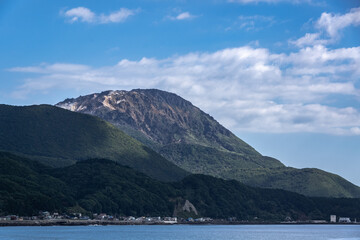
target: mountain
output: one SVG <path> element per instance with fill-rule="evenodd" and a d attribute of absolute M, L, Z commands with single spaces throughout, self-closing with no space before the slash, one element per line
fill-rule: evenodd
<path fill-rule="evenodd" d="M 189 102 L 174 94 L 154 89 L 150 90 L 110 91 L 80 97 L 76 99 L 68 99 L 55 105 L 68 110 L 97 116 L 113 124 L 128 134 L 151 147 L 166 157 L 185 169 L 191 167 L 193 172 L 202 173 L 202 168 L 209 168 L 209 164 L 213 163 L 215 169 L 220 167 L 226 169 L 239 168 L 284 167 L 281 162 L 272 158 L 264 157 L 249 145 L 230 132 L 209 115 L 203 112 Z"/>
<path fill-rule="evenodd" d="M 249 187 L 233 180 L 225 180 L 203 175 L 190 175 L 180 181 L 167 183 L 158 181 L 128 167 L 123 166 L 116 162 L 103 159 L 92 159 L 80 161 L 70 166 L 59 168 L 52 168 L 35 161 L 4 152 L 0 152 L 0 215 L 9 214 L 29 215 L 37 214 L 39 210 L 63 213 L 81 212 L 85 214 L 98 213 L 104 213 L 121 216 L 170 216 L 174 214 L 178 216 L 187 216 L 221 218 L 236 217 L 240 220 L 249 220 L 253 221 L 255 217 L 260 221 L 283 221 L 286 217 L 290 217 L 294 220 L 321 219 L 328 219 L 329 215 L 333 214 L 355 218 L 360 216 L 360 199 L 333 199 L 311 198 L 294 193 L 281 190 L 264 189 Z M 195 207 L 198 215 L 193 212 L 189 213 L 182 209 L 185 204 Z"/>
<path fill-rule="evenodd" d="M 49 166 L 59 167 L 71 165 L 78 161 L 93 158 L 106 158 L 134 168 L 150 176 L 160 180 L 169 181 L 179 180 L 189 174 L 146 146 L 105 121 L 93 116 L 68 111 L 54 106 L 46 105 L 19 107 L 4 105 L 0 105 L 0 150 L 10 152 L 36 160 Z"/>
<path fill-rule="evenodd" d="M 339 176 L 316 169 L 298 169 L 286 167 L 278 160 L 270 157 L 263 156 L 250 146 L 221 125 L 212 117 L 193 105 L 188 101 L 172 93 L 153 89 L 145 90 L 137 89 L 129 91 L 107 91 L 79 97 L 75 99 L 68 99 L 55 105 L 72 111 L 97 116 L 109 122 L 154 150 L 183 169 L 192 173 L 206 174 L 227 179 L 235 179 L 247 184 L 258 187 L 277 188 L 296 192 L 310 196 L 337 197 L 360 197 L 360 188 L 347 181 Z"/>

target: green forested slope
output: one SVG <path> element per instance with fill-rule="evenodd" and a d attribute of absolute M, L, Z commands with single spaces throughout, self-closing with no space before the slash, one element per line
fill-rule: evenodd
<path fill-rule="evenodd" d="M 56 178 L 52 177 L 49 173 L 50 168 L 43 165 L 37 162 L 10 154 L 8 153 L 0 152 L 0 215 L 5 214 L 16 214 L 29 215 L 36 214 L 41 210 L 52 210 L 63 209 L 64 206 L 70 206 L 75 204 L 74 200 L 71 196 L 68 186 L 62 181 Z"/>
<path fill-rule="evenodd" d="M 163 180 L 178 180 L 187 175 L 187 173 L 152 150 L 108 123 L 98 118 L 83 114 L 76 113 L 52 106 L 46 105 L 19 107 L 4 105 L 0 105 L 0 150 L 15 153 L 35 159 L 47 165 L 57 167 L 71 165 L 77 161 L 92 158 L 105 158 L 119 162 L 124 165 L 130 166 L 155 178 Z"/>
<path fill-rule="evenodd" d="M 249 187 L 233 180 L 225 180 L 203 175 L 191 175 L 178 182 L 166 183 L 153 179 L 128 167 L 123 166 L 113 161 L 99 159 L 85 160 L 64 168 L 49 168 L 37 162 L 0 151 L 0 215 L 7 214 L 13 214 L 26 215 L 37 214 L 39 210 L 56 211 L 62 213 L 82 212 L 87 214 L 94 213 L 103 213 L 130 216 L 172 216 L 175 208 L 189 200 L 196 208 L 200 216 L 219 218 L 236 217 L 240 220 L 249 220 L 253 221 L 256 216 L 259 220 L 270 220 L 283 221 L 287 216 L 295 220 L 320 219 L 328 219 L 330 213 L 355 218 L 360 218 L 360 199 L 343 199 L 311 198 L 282 190 L 264 189 Z M 190 213 L 176 211 L 179 216 L 185 216 Z"/>
<path fill-rule="evenodd" d="M 352 198 L 350 197 L 360 198 L 360 188 L 339 176 L 322 170 L 311 168 L 298 169 L 289 167 L 284 168 L 262 169 L 249 169 L 241 171 L 232 170 L 230 175 L 235 176 L 243 183 L 258 187 L 269 188 L 276 188 L 301 193 L 308 196 L 327 197 L 340 197 Z M 226 172 L 224 172 L 223 178 L 227 178 L 228 176 Z"/>

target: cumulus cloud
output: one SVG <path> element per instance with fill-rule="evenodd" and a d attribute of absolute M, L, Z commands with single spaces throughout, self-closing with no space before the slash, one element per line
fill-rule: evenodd
<path fill-rule="evenodd" d="M 334 38 L 338 37 L 339 31 L 346 27 L 353 25 L 356 26 L 360 25 L 360 8 L 354 8 L 350 10 L 350 12 L 343 15 L 337 14 L 326 13 L 322 13 L 320 19 L 316 22 L 316 26 L 317 28 L 325 30 L 330 37 Z"/>
<path fill-rule="evenodd" d="M 96 16 L 90 9 L 83 7 L 78 7 L 69 10 L 64 13 L 64 16 L 69 18 L 71 23 L 72 22 L 80 21 L 83 22 L 92 22 L 95 20 L 95 16 Z"/>
<path fill-rule="evenodd" d="M 246 46 L 237 48 L 229 48 L 209 53 L 193 53 L 161 59 L 146 58 L 136 61 L 124 59 L 120 61 L 115 65 L 95 68 L 89 66 L 60 63 L 26 67 L 17 67 L 9 70 L 16 72 L 33 72 L 41 75 L 27 80 L 14 94 L 35 94 L 41 91 L 55 89 L 77 89 L 82 93 L 112 89 L 157 88 L 177 93 L 212 115 L 231 130 L 258 132 L 314 132 L 338 134 L 360 135 L 360 114 L 359 109 L 353 106 L 338 107 L 336 100 L 343 96 L 356 98 L 360 97 L 359 84 L 360 47 L 348 48 L 342 48 L 331 50 L 323 46 L 308 47 L 292 53 L 284 54 L 271 53 L 268 49 Z"/>
<path fill-rule="evenodd" d="M 79 21 L 79 22 L 96 23 L 102 24 L 111 23 L 116 23 L 123 22 L 129 17 L 135 14 L 136 14 L 137 10 L 131 10 L 126 8 L 122 8 L 119 10 L 111 13 L 107 15 L 102 13 L 103 14 L 96 14 L 89 9 L 84 7 L 76 7 L 78 8 L 73 8 L 64 12 L 60 13 L 71 23 Z"/>
<path fill-rule="evenodd" d="M 340 39 L 340 31 L 345 28 L 349 26 L 360 26 L 360 8 L 353 8 L 347 13 L 342 15 L 338 14 L 326 13 L 327 12 L 322 13 L 320 18 L 316 21 L 314 27 L 320 32 L 312 33 L 306 33 L 306 35 L 296 40 L 289 40 L 290 43 L 299 47 L 314 45 L 319 45 L 317 44 L 325 45 L 332 44 Z"/>

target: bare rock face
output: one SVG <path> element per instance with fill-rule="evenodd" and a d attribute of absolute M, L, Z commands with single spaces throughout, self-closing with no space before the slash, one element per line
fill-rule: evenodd
<path fill-rule="evenodd" d="M 190 112 L 188 109 L 191 103 L 186 101 L 178 101 L 177 96 L 170 94 L 165 94 L 156 90 L 135 90 L 131 91 L 108 91 L 97 94 L 93 94 L 75 99 L 68 99 L 56 105 L 58 106 L 73 111 L 95 115 L 108 121 L 118 126 L 126 126 L 139 131 L 152 140 L 163 145 L 183 140 L 174 135 L 183 136 L 190 127 L 189 118 Z"/>
<path fill-rule="evenodd" d="M 198 213 L 194 205 L 188 200 L 186 200 L 183 207 L 182 208 L 183 211 L 192 212 L 194 212 L 197 216 L 198 214 Z"/>
<path fill-rule="evenodd" d="M 174 209 L 173 216 L 182 217 L 186 218 L 192 216 L 197 216 L 199 215 L 197 210 L 193 204 L 188 200 L 186 198 L 185 202 L 184 199 L 178 199 Z"/>
<path fill-rule="evenodd" d="M 145 90 L 141 89 L 127 91 L 107 91 L 100 93 L 96 93 L 85 96 L 81 96 L 75 99 L 68 99 L 55 105 L 73 111 L 94 115 L 112 123 L 131 135 L 135 131 L 140 132 L 145 137 L 161 146 L 180 143 L 214 147 L 221 150 L 230 151 L 247 154 L 260 155 L 250 146 L 238 138 L 209 115 L 194 106 L 188 101 L 172 93 L 154 89 Z"/>

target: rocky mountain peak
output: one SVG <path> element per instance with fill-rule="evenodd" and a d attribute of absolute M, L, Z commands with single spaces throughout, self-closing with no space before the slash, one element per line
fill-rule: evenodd
<path fill-rule="evenodd" d="M 155 89 L 136 89 L 129 91 L 120 90 L 116 91 L 106 91 L 79 97 L 75 99 L 68 99 L 57 104 L 56 106 L 73 111 L 95 115 L 108 121 L 122 128 L 131 128 L 141 132 L 150 139 L 162 145 L 170 144 L 178 142 L 195 142 L 204 145 L 215 145 L 220 148 L 227 149 L 233 151 L 231 145 L 224 144 L 220 138 L 225 137 L 233 137 L 233 134 L 221 125 L 209 115 L 205 113 L 188 101 L 175 94 Z"/>

